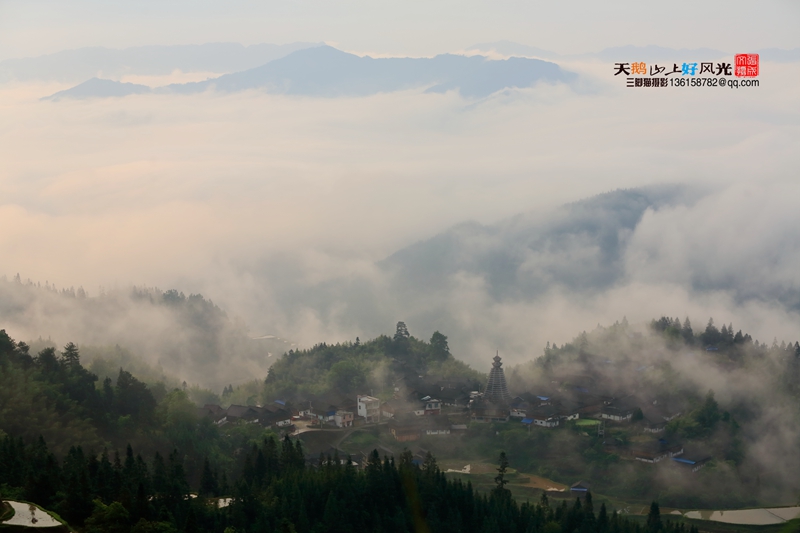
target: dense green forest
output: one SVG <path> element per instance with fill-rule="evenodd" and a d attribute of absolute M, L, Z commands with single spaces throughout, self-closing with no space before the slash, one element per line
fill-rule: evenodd
<path fill-rule="evenodd" d="M 354 531 L 395 532 L 556 533 L 575 531 L 586 533 L 697 533 L 697 528 L 662 520 L 657 503 L 653 503 L 646 523 L 631 521 L 602 505 L 597 513 L 593 508 L 591 493 L 569 505 L 566 500 L 551 507 L 545 495 L 537 504 L 515 502 L 506 488 L 504 476 L 508 463 L 501 454 L 495 489 L 488 495 L 477 494 L 469 483 L 447 480 L 430 454 L 421 466 L 414 465 L 410 452 L 404 452 L 397 461 L 373 452 L 365 469 L 356 469 L 348 458 L 321 456 L 316 467 L 307 467 L 300 444 L 287 438 L 279 443 L 270 438 L 238 454 L 237 476 L 232 484 L 205 460 L 201 479 L 193 488 L 187 480 L 180 453 L 176 449 L 166 459 L 157 453 L 147 462 L 128 445 L 124 459 L 103 453 L 98 457 L 73 446 L 60 463 L 41 439 L 29 445 L 7 436 L 0 443 L 0 487 L 4 497 L 22 498 L 55 510 L 72 526 L 86 533 L 259 532 L 263 531 L 348 533 Z"/>
<path fill-rule="evenodd" d="M 428 343 L 409 334 L 404 322 L 399 322 L 393 337 L 383 335 L 363 343 L 359 340 L 332 345 L 323 343 L 306 350 L 291 350 L 273 364 L 266 379 L 263 398 L 266 403 L 278 398 L 289 399 L 304 399 L 313 394 L 319 394 L 332 390 L 351 395 L 364 394 L 371 390 L 373 395 L 388 399 L 392 397 L 393 383 L 404 376 L 418 377 L 425 376 L 431 379 L 458 379 L 468 383 L 481 384 L 486 380 L 486 376 L 453 357 L 449 350 L 446 335 L 435 331 Z"/>
<path fill-rule="evenodd" d="M 57 456 L 63 456 L 75 445 L 87 450 L 122 449 L 129 443 L 146 454 L 158 452 L 165 456 L 175 449 L 180 449 L 187 475 L 192 481 L 200 478 L 204 458 L 208 457 L 227 473 L 233 469 L 233 452 L 251 440 L 261 439 L 271 434 L 259 426 L 247 425 L 220 428 L 211 421 L 197 416 L 196 409 L 187 392 L 179 388 L 168 389 L 162 382 L 149 386 L 126 370 L 118 369 L 116 379 L 105 378 L 101 381 L 81 364 L 80 353 L 74 343 L 67 344 L 61 352 L 47 347 L 34 356 L 25 342 L 16 342 L 0 329 L 0 434 L 35 442 L 42 437 Z"/>

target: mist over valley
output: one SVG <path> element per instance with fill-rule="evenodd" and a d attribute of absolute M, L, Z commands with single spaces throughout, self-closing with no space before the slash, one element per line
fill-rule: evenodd
<path fill-rule="evenodd" d="M 0 530 L 90 533 L 348 533 L 352 531 L 463 533 L 797 533 L 800 522 L 800 151 L 798 7 L 791 3 L 636 3 L 510 4 L 395 2 L 218 3 L 80 0 L 67 4 L 9 0 L 0 7 Z"/>

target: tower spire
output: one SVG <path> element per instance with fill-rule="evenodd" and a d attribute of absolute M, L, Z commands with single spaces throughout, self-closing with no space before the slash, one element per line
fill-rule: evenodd
<path fill-rule="evenodd" d="M 492 368 L 490 372 L 484 396 L 485 399 L 493 403 L 508 403 L 511 399 L 505 378 L 501 360 L 498 349 L 493 360 Z"/>

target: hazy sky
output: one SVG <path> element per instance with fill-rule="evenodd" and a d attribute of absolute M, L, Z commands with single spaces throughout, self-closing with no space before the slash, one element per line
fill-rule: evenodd
<path fill-rule="evenodd" d="M 706 47 L 732 52 L 770 47 L 791 48 L 800 46 L 800 4 L 792 0 L 762 2 L 740 1 L 678 1 L 657 3 L 636 1 L 599 2 L 591 0 L 575 0 L 570 2 L 445 0 L 395 0 L 377 1 L 303 0 L 287 2 L 246 0 L 217 1 L 197 0 L 135 0 L 76 0 L 64 3 L 47 0 L 0 0 L 0 59 L 38 55 L 83 46 L 122 47 L 155 44 L 198 44 L 207 42 L 286 43 L 297 41 L 323 41 L 354 51 L 391 54 L 428 55 L 461 49 L 477 42 L 509 40 L 562 53 L 592 52 L 611 46 L 652 44 L 676 48 Z"/>
<path fill-rule="evenodd" d="M 613 189 L 660 183 L 698 183 L 715 193 L 698 206 L 649 214 L 631 241 L 626 283 L 588 302 L 554 293 L 541 301 L 505 305 L 489 301 L 479 279 L 465 279 L 449 305 L 461 328 L 483 336 L 473 355 L 491 352 L 498 336 L 507 337 L 511 346 L 542 346 L 546 340 L 564 342 L 579 330 L 622 318 L 648 320 L 658 313 L 733 322 L 767 340 L 796 332 L 797 316 L 769 302 L 741 303 L 730 292 L 696 295 L 684 271 L 747 285 L 751 279 L 775 278 L 775 287 L 800 291 L 800 244 L 792 228 L 799 227 L 797 177 L 800 160 L 800 64 L 764 65 L 758 89 L 626 90 L 607 64 L 575 61 L 561 64 L 582 77 L 579 86 L 543 86 L 507 91 L 479 100 L 412 90 L 359 98 L 319 98 L 270 95 L 255 91 L 234 94 L 146 95 L 94 100 L 49 102 L 38 99 L 69 87 L 58 83 L 0 83 L 0 274 L 84 287 L 95 294 L 99 286 L 139 284 L 201 292 L 247 320 L 259 334 L 276 333 L 306 343 L 368 336 L 391 330 L 394 321 L 408 318 L 408 310 L 396 309 L 374 264 L 400 248 L 466 220 L 491 223 L 525 211 L 540 211 Z M 328 42 L 349 50 L 383 54 L 429 55 L 503 38 L 565 54 L 630 44 L 714 48 L 732 52 L 800 47 L 800 4 L 793 2 L 673 2 L 669 4 L 573 2 L 565 4 L 518 2 L 99 2 L 0 1 L 0 58 L 30 56 L 83 46 L 123 46 L 230 41 L 246 43 Z M 304 299 L 329 280 L 356 279 L 386 305 L 387 325 L 366 330 L 342 320 L 349 310 L 325 317 L 312 304 L 289 315 L 273 298 L 288 273 Z M 715 255 L 706 254 L 713 239 Z"/>

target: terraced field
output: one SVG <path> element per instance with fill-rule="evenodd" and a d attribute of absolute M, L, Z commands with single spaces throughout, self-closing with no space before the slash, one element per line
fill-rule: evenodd
<path fill-rule="evenodd" d="M 0 531 L 6 530 L 15 531 L 23 531 L 28 529 L 35 530 L 41 529 L 54 532 L 69 531 L 66 526 L 46 511 L 33 504 L 23 502 L 11 501 L 6 501 L 13 511 L 13 516 L 0 523 Z"/>

